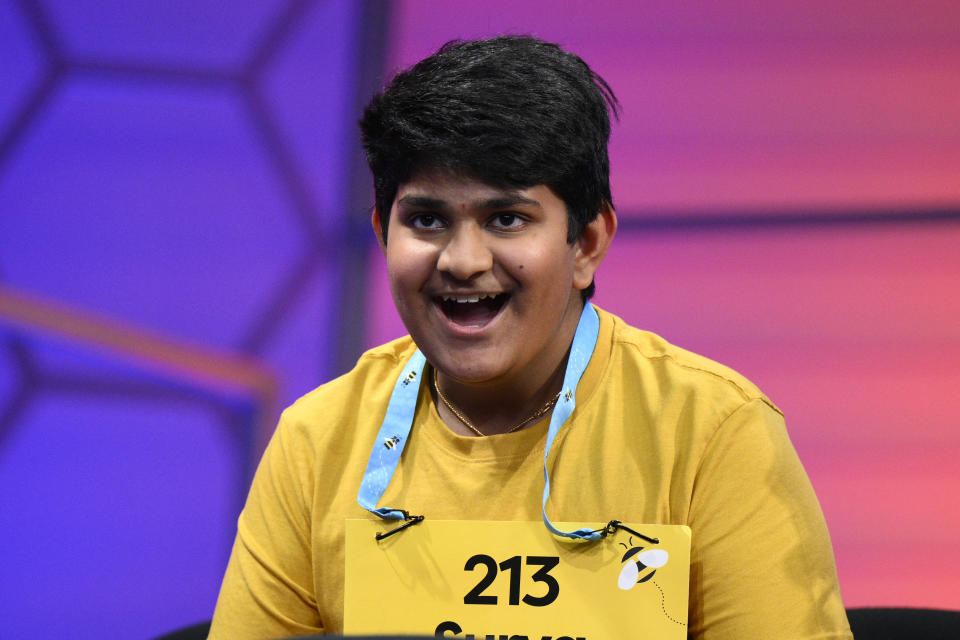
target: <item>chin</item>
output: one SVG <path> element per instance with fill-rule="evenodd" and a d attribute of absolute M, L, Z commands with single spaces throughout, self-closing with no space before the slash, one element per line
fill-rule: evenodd
<path fill-rule="evenodd" d="M 506 372 L 506 368 L 502 363 L 489 361 L 469 353 L 460 354 L 455 350 L 443 349 L 439 357 L 431 358 L 428 352 L 424 352 L 429 362 L 445 375 L 453 378 L 460 382 L 470 384 L 480 384 L 498 378 Z"/>

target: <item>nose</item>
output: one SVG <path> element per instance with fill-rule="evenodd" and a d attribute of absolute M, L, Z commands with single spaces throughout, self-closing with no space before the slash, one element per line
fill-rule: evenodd
<path fill-rule="evenodd" d="M 461 224 L 454 227 L 451 231 L 448 241 L 441 251 L 437 265 L 438 270 L 449 274 L 459 280 L 468 280 L 475 276 L 491 269 L 493 265 L 493 256 L 487 244 L 484 232 L 475 225 L 467 224 Z"/>

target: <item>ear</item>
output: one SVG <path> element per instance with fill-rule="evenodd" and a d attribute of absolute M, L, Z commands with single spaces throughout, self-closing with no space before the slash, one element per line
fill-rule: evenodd
<path fill-rule="evenodd" d="M 382 252 L 386 253 L 386 248 L 382 232 L 381 220 L 380 213 L 377 207 L 374 207 L 371 217 L 371 223 L 374 233 Z"/>
<path fill-rule="evenodd" d="M 617 229 L 617 218 L 615 212 L 609 203 L 605 203 L 595 219 L 589 223 L 576 241 L 574 264 L 574 285 L 576 289 L 582 290 L 587 288 L 593 281 L 595 273 L 606 255 Z"/>

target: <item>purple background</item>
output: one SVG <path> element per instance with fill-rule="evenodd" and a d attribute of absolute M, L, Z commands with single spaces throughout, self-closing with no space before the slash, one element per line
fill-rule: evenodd
<path fill-rule="evenodd" d="M 355 178 L 357 105 L 379 84 L 384 8 L 360 2 L 42 2 L 1 0 L 0 37 L 3 49 L 0 145 L 0 290 L 58 306 L 47 327 L 0 312 L 0 599 L 2 636 L 145 637 L 210 617 L 253 461 L 281 406 L 342 370 L 339 351 L 359 352 L 352 319 L 361 303 L 340 274 L 367 251 L 364 174 Z M 165 364 L 165 353 L 189 350 L 222 370 L 205 375 Z M 114 330 L 136 331 L 132 346 L 109 345 Z M 83 319 L 99 323 L 94 339 L 75 334 Z M 259 374 L 260 385 L 238 382 L 238 365 Z"/>

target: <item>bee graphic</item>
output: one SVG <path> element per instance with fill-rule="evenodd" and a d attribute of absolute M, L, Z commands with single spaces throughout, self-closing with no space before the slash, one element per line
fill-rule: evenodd
<path fill-rule="evenodd" d="M 384 441 L 384 445 L 388 450 L 393 449 L 396 445 L 400 443 L 401 437 L 395 435 L 389 438 Z"/>
<path fill-rule="evenodd" d="M 631 547 L 620 543 L 626 550 L 621 560 L 623 566 L 620 572 L 617 583 L 620 590 L 629 590 L 637 584 L 646 582 L 653 577 L 657 569 L 663 567 L 669 559 L 669 553 L 663 549 L 645 549 L 640 546 L 633 546 L 632 535 L 629 539 Z"/>
<path fill-rule="evenodd" d="M 406 377 L 402 382 L 403 386 L 406 386 L 415 379 L 417 375 L 416 371 L 410 371 Z"/>

